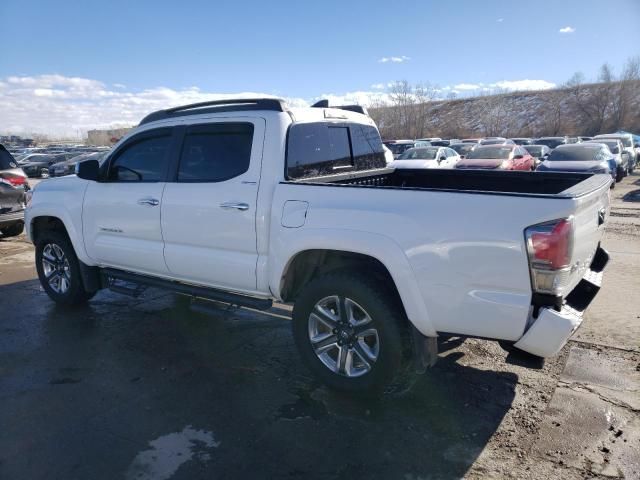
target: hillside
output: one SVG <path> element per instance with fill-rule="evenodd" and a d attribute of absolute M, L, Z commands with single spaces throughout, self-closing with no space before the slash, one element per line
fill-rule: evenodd
<path fill-rule="evenodd" d="M 504 93 L 461 99 L 424 102 L 407 102 L 408 95 L 398 96 L 402 101 L 370 109 L 370 114 L 376 121 L 384 138 L 417 138 L 435 136 L 446 138 L 457 138 L 483 136 L 527 137 L 553 135 L 591 135 L 623 129 L 640 133 L 640 81 L 581 84 L 550 90 Z"/>

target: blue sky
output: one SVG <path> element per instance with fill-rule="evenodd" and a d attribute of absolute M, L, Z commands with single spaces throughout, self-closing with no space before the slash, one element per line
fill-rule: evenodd
<path fill-rule="evenodd" d="M 15 76 L 31 78 L 49 74 L 100 81 L 106 90 L 133 93 L 161 87 L 177 91 L 194 87 L 210 93 L 260 92 L 309 100 L 328 93 L 339 95 L 356 91 L 370 91 L 401 79 L 444 86 L 490 84 L 502 81 L 540 80 L 559 85 L 579 70 L 588 78 L 596 77 L 598 67 L 606 61 L 619 70 L 629 56 L 640 54 L 640 4 L 639 0 L 423 1 L 250 1 L 153 1 L 89 0 L 77 1 L 1 0 L 0 5 L 2 56 L 0 62 L 0 81 Z M 571 27 L 571 33 L 560 33 L 564 27 Z"/>

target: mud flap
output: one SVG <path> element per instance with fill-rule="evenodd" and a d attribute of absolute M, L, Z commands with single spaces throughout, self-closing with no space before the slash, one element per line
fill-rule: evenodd
<path fill-rule="evenodd" d="M 432 367 L 437 362 L 438 356 L 438 348 L 437 337 L 426 337 L 413 326 L 411 328 L 411 334 L 413 346 L 414 367 L 416 374 L 421 374 L 425 373 L 428 367 Z"/>

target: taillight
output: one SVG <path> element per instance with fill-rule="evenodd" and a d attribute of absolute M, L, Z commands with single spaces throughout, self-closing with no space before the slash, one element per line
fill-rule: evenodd
<path fill-rule="evenodd" d="M 573 230 L 572 219 L 561 219 L 528 227 L 525 231 L 525 235 L 533 286 L 536 292 L 558 295 L 562 294 L 570 276 L 573 236 Z"/>
<path fill-rule="evenodd" d="M 24 185 L 26 182 L 25 177 L 8 173 L 2 173 L 1 175 L 0 173 L 0 178 L 4 180 L 10 184 L 15 187 Z"/>

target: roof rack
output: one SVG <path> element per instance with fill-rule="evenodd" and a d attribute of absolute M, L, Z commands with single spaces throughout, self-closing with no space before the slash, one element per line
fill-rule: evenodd
<path fill-rule="evenodd" d="M 282 112 L 286 111 L 284 100 L 277 98 L 252 98 L 248 99 L 236 99 L 218 100 L 195 103 L 152 112 L 146 116 L 141 120 L 139 125 L 170 118 L 207 113 L 215 113 L 231 111 L 245 111 L 266 110 Z"/>
<path fill-rule="evenodd" d="M 364 106 L 358 105 L 353 105 L 331 106 L 329 105 L 329 101 L 326 99 L 322 99 L 324 100 L 320 100 L 311 106 L 311 108 L 332 108 L 344 110 L 353 112 L 363 114 L 368 116 L 368 112 Z"/>

